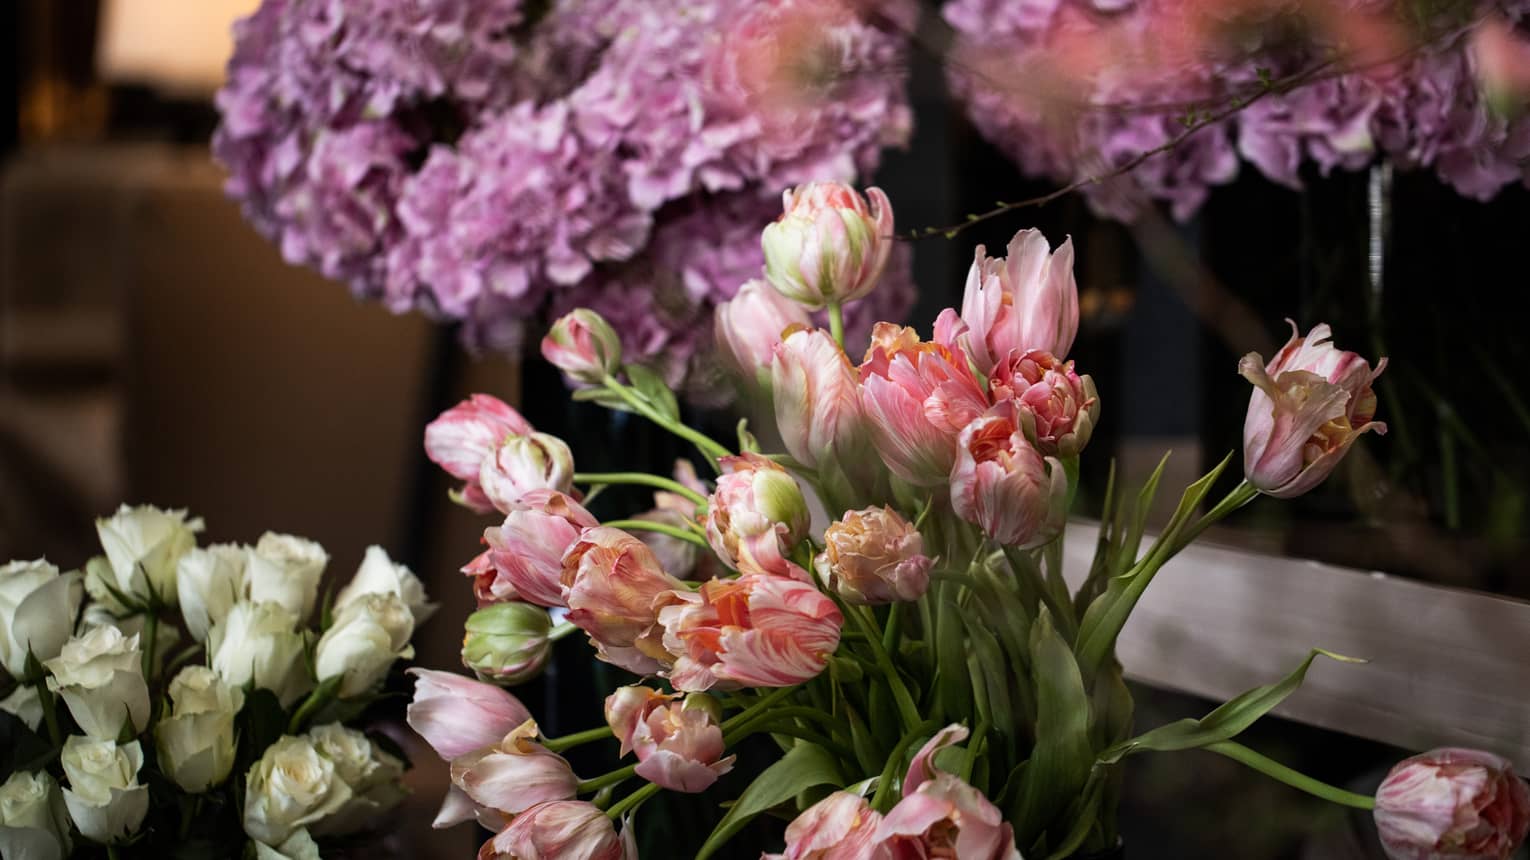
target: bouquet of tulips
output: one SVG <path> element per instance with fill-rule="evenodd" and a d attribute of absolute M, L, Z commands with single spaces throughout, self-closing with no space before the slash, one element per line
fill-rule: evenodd
<path fill-rule="evenodd" d="M 481 394 L 449 410 L 425 430 L 427 454 L 463 483 L 458 501 L 505 520 L 485 531 L 486 550 L 466 567 L 482 607 L 468 621 L 463 657 L 480 679 L 423 671 L 409 721 L 450 765 L 454 785 L 437 825 L 473 819 L 496 831 L 480 858 L 634 857 L 633 813 L 657 791 L 705 792 L 736 764 L 733 749 L 760 735 L 781 753 L 729 805 L 697 857 L 712 856 L 752 818 L 768 811 L 789 818 L 782 858 L 1067 858 L 1115 849 L 1122 763 L 1135 753 L 1206 748 L 1337 803 L 1373 810 L 1393 857 L 1505 857 L 1525 835 L 1530 797 L 1504 761 L 1484 753 L 1443 750 L 1401 764 L 1376 798 L 1349 793 L 1294 772 L 1237 743 L 1237 735 L 1295 691 L 1315 658 L 1351 659 L 1315 649 L 1285 677 L 1247 691 L 1203 717 L 1138 732 L 1114 646 L 1132 610 L 1163 566 L 1208 527 L 1262 495 L 1292 498 L 1320 484 L 1362 434 L 1381 431 L 1371 384 L 1383 368 L 1331 345 L 1326 325 L 1295 336 L 1270 362 L 1249 354 L 1238 369 L 1253 385 L 1245 430 L 1244 479 L 1219 500 L 1208 496 L 1233 456 L 1187 487 L 1166 527 L 1149 540 L 1144 521 L 1160 475 L 1132 496 L 1108 487 L 1095 560 L 1071 588 L 1062 568 L 1061 536 L 1101 402 L 1092 381 L 1066 359 L 1079 321 L 1070 243 L 1054 249 L 1033 229 L 1016 234 L 1002 260 L 976 250 L 961 309 L 942 312 L 928 341 L 912 329 L 880 323 L 858 366 L 844 351 L 840 307 L 874 289 L 892 242 L 892 212 L 883 195 L 825 183 L 788 191 L 784 216 L 764 229 L 765 280 L 748 283 L 718 313 L 719 350 L 754 396 L 769 399 L 784 452 L 765 452 L 743 422 L 732 448 L 682 423 L 674 397 L 647 367 L 623 363 L 617 336 L 600 316 L 580 309 L 559 320 L 542 344 L 544 356 L 582 386 L 574 396 L 643 416 L 694 444 L 712 476 L 577 472 L 567 444 L 533 428 L 507 404 Z M 553 639 L 582 631 L 600 658 L 642 679 L 605 699 L 605 728 L 548 738 L 504 686 L 535 674 Z M 602 524 L 581 503 L 615 483 L 655 488 L 654 510 Z M 560 752 L 614 736 L 622 758 L 606 773 L 578 777 Z M 813 329 L 808 312 L 826 310 L 830 330 Z"/>
<path fill-rule="evenodd" d="M 104 555 L 91 558 L 82 571 L 63 572 L 44 560 L 12 562 L 0 568 L 0 659 L 12 687 L 0 704 L 5 770 L 0 776 L 0 855 L 7 860 L 51 860 L 71 856 L 152 856 L 318 860 L 321 845 L 340 844 L 371 828 L 406 795 L 401 779 L 407 764 L 393 741 L 349 727 L 376 697 L 395 660 L 410 656 L 413 629 L 433 611 L 418 578 L 374 545 L 349 583 L 320 603 L 320 581 L 329 556 L 315 541 L 268 532 L 254 545 L 196 545 L 202 522 L 179 511 L 126 506 L 96 524 Z"/>

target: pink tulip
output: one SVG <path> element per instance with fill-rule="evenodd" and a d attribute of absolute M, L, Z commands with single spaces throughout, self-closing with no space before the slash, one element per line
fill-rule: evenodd
<path fill-rule="evenodd" d="M 811 326 L 811 320 L 805 310 L 760 280 L 751 280 L 743 285 L 732 299 L 717 306 L 714 315 L 714 328 L 719 358 L 740 378 L 763 390 L 769 390 L 771 378 L 771 366 L 775 348 L 783 339 L 784 334 L 789 328 Z"/>
<path fill-rule="evenodd" d="M 523 496 L 519 507 L 508 514 L 503 524 L 485 530 L 484 539 L 490 548 L 486 554 L 495 574 L 495 581 L 490 591 L 503 590 L 524 600 L 545 607 L 565 606 L 561 580 L 564 555 L 577 540 L 583 530 L 597 526 L 598 522 L 587 510 L 564 493 L 552 490 L 537 490 Z"/>
<path fill-rule="evenodd" d="M 1443 748 L 1406 759 L 1393 768 L 1377 791 L 1374 815 L 1383 845 L 1390 860 L 1508 860 L 1530 831 L 1530 790 L 1513 772 L 1510 762 L 1490 753 L 1465 749 Z"/>
<path fill-rule="evenodd" d="M 1239 363 L 1239 372 L 1254 385 L 1244 427 L 1245 473 L 1250 483 L 1264 493 L 1282 499 L 1302 495 L 1321 483 L 1334 469 L 1357 438 L 1369 430 L 1385 434 L 1387 425 L 1373 420 L 1377 404 L 1371 385 L 1387 365 L 1384 357 L 1373 370 L 1359 354 L 1339 350 L 1329 342 L 1330 331 L 1326 323 L 1315 326 L 1304 338 L 1292 322 L 1293 336 L 1266 367 L 1257 353 L 1248 354 Z"/>
<path fill-rule="evenodd" d="M 601 809 L 586 801 L 562 800 L 538 804 L 517 815 L 506 828 L 482 846 L 477 857 L 481 860 L 637 860 L 637 852 L 629 827 L 619 836 L 613 822 Z"/>
<path fill-rule="evenodd" d="M 960 724 L 951 724 L 939 731 L 925 743 L 912 759 L 902 784 L 902 794 L 906 796 L 916 791 L 919 787 L 942 773 L 934 764 L 934 756 L 943 749 L 966 740 L 969 735 L 968 729 Z"/>
<path fill-rule="evenodd" d="M 843 617 L 832 601 L 812 585 L 790 578 L 761 574 L 747 574 L 733 580 L 713 580 L 703 584 L 699 593 L 684 592 L 671 595 L 659 614 L 665 649 L 677 657 L 668 678 L 677 690 L 702 692 L 711 688 L 782 687 L 804 682 L 820 674 L 838 645 Z"/>
<path fill-rule="evenodd" d="M 825 551 L 818 557 L 818 567 L 824 579 L 848 603 L 863 605 L 876 605 L 919 599 L 927 590 L 932 559 L 924 555 L 922 534 L 888 506 L 845 512 L 839 520 L 829 525 L 824 534 Z"/>
<path fill-rule="evenodd" d="M 417 677 L 413 700 L 406 710 L 406 719 L 411 728 L 429 743 L 441 758 L 449 761 L 499 742 L 511 731 L 531 718 L 529 712 L 515 697 L 496 686 L 452 673 L 416 668 L 407 671 Z"/>
<path fill-rule="evenodd" d="M 843 351 L 828 333 L 820 329 L 797 329 L 776 346 L 771 371 L 772 389 L 777 427 L 789 453 L 804 465 L 814 468 L 827 461 L 843 462 L 863 458 L 865 445 L 865 420 L 861 406 L 857 373 Z"/>
<path fill-rule="evenodd" d="M 1100 405 L 1093 381 L 1089 376 L 1077 376 L 1071 361 L 1063 362 L 1046 352 L 1033 351 L 1025 353 L 1012 352 L 994 368 L 989 384 L 994 402 L 1012 402 L 1017 408 L 1017 416 L 1027 439 L 1047 457 L 1077 457 L 1087 443 L 1099 419 Z"/>
<path fill-rule="evenodd" d="M 567 444 L 556 437 L 542 433 L 507 437 L 480 465 L 479 480 L 483 495 L 495 509 L 506 515 L 518 507 L 535 492 L 549 490 L 565 493 L 571 492 L 574 469 L 573 455 Z"/>
<path fill-rule="evenodd" d="M 572 379 L 586 384 L 599 384 L 608 376 L 618 373 L 621 367 L 622 348 L 620 338 L 605 319 L 594 311 L 586 308 L 579 308 L 559 318 L 541 342 L 541 351 L 544 358 Z"/>
<path fill-rule="evenodd" d="M 519 594 L 511 583 L 500 575 L 492 560 L 492 550 L 486 550 L 476 556 L 460 569 L 460 572 L 472 579 L 474 593 L 479 608 L 496 603 L 520 599 Z"/>
<path fill-rule="evenodd" d="M 742 572 L 784 575 L 801 575 L 800 569 L 786 560 L 790 553 L 805 537 L 810 523 L 806 503 L 794 478 L 782 467 L 762 455 L 747 453 L 719 460 L 723 472 L 709 501 L 706 529 L 710 545 L 724 563 Z"/>
<path fill-rule="evenodd" d="M 531 434 L 534 428 L 515 410 L 492 395 L 476 394 L 443 413 L 426 427 L 424 443 L 428 457 L 453 477 L 466 482 L 460 494 L 462 503 L 481 514 L 493 510 L 493 505 L 483 494 L 479 484 L 481 466 L 507 437 Z"/>
<path fill-rule="evenodd" d="M 876 837 L 883 820 L 881 815 L 872 809 L 864 797 L 845 791 L 836 791 L 797 816 L 786 830 L 786 849 L 782 854 L 765 854 L 760 860 L 893 860 L 888 845 L 877 843 Z"/>
<path fill-rule="evenodd" d="M 640 640 L 655 626 L 658 598 L 675 589 L 685 590 L 684 584 L 664 571 L 646 544 L 620 529 L 605 527 L 587 528 L 564 555 L 561 579 L 566 604 L 570 610 L 566 619 L 588 633 L 603 658 L 638 674 L 649 674 L 660 668 L 651 655 L 638 650 Z"/>
<path fill-rule="evenodd" d="M 935 486 L 947 483 L 957 454 L 957 433 L 988 408 L 988 398 L 971 371 L 966 355 L 957 347 L 922 341 L 912 329 L 879 322 L 873 332 L 872 344 L 859 370 L 862 388 L 862 402 L 874 446 L 894 475 L 919 486 Z"/>
<path fill-rule="evenodd" d="M 681 697 L 636 686 L 621 687 L 606 699 L 607 721 L 621 745 L 621 755 L 634 751 L 639 761 L 636 774 L 671 791 L 695 793 L 707 790 L 721 775 L 731 771 L 735 757 L 722 758 L 724 748 L 722 732 L 713 709 L 702 706 L 695 701 L 677 701 Z"/>
<path fill-rule="evenodd" d="M 535 742 L 539 729 L 534 721 L 529 720 L 515 728 L 496 744 L 456 758 L 451 763 L 451 781 L 477 804 L 510 815 L 517 815 L 540 803 L 575 798 L 579 781 L 566 760 Z"/>
<path fill-rule="evenodd" d="M 1479 82 L 1489 104 L 1502 115 L 1516 116 L 1523 112 L 1530 101 L 1530 40 L 1518 33 L 1513 25 L 1501 17 L 1493 16 L 1476 26 L 1471 35 L 1470 50 Z"/>
<path fill-rule="evenodd" d="M 1013 351 L 1024 353 L 1036 350 L 1066 357 L 1076 335 L 1079 317 L 1077 289 L 1073 273 L 1073 249 L 1069 238 L 1053 253 L 1041 231 L 1029 229 L 1018 232 L 1006 247 L 1007 258 L 988 258 L 982 245 L 976 249 L 974 263 L 969 271 L 960 314 L 968 328 L 964 345 L 985 374 Z"/>
<path fill-rule="evenodd" d="M 874 840 L 889 849 L 895 858 L 961 858 L 965 860 L 1021 860 L 1012 829 L 995 806 L 974 787 L 949 773 L 937 773 L 934 777 L 918 785 L 917 790 L 904 792 L 903 798 L 883 819 Z"/>
<path fill-rule="evenodd" d="M 1054 458 L 1044 458 L 1026 439 L 1012 418 L 996 408 L 996 413 L 979 418 L 962 431 L 959 441 L 960 454 L 951 476 L 951 499 L 956 514 L 981 527 L 986 534 L 1001 545 L 1028 548 L 1044 544 L 1056 534 L 1064 518 L 1068 483 L 1062 464 Z"/>
<path fill-rule="evenodd" d="M 837 182 L 814 182 L 784 192 L 784 214 L 765 228 L 762 237 L 767 281 L 779 292 L 810 310 L 854 300 L 867 295 L 876 285 L 895 241 L 891 206 L 882 190 L 873 187 L 867 191 L 869 202 L 848 185 Z"/>

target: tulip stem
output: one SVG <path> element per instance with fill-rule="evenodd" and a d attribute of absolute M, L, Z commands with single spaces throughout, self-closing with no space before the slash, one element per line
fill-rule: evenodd
<path fill-rule="evenodd" d="M 693 544 L 705 549 L 709 549 L 709 545 L 705 539 L 690 530 L 648 520 L 629 519 L 604 522 L 602 526 L 617 528 L 632 531 L 648 531 L 667 535 Z"/>
<path fill-rule="evenodd" d="M 624 484 L 648 486 L 682 495 L 700 507 L 704 507 L 709 503 L 706 496 L 676 481 L 652 474 L 633 472 L 621 472 L 617 473 L 577 473 L 572 477 L 575 483 L 596 485 L 615 484 Z"/>
<path fill-rule="evenodd" d="M 1272 760 L 1255 751 L 1233 741 L 1223 741 L 1205 746 L 1206 750 L 1225 756 L 1283 783 L 1330 802 L 1362 810 L 1372 810 L 1376 807 L 1374 797 L 1354 793 L 1329 785 Z"/>
<path fill-rule="evenodd" d="M 843 316 L 842 304 L 835 301 L 829 303 L 827 307 L 831 336 L 843 351 L 844 345 Z"/>
<path fill-rule="evenodd" d="M 581 794 L 596 792 L 608 786 L 613 786 L 635 775 L 637 765 L 631 765 L 588 780 L 581 780 L 577 786 L 577 792 Z"/>
<path fill-rule="evenodd" d="M 636 808 L 659 791 L 661 787 L 653 782 L 640 788 L 613 805 L 606 813 L 611 819 L 616 820 L 626 813 Z"/>
<path fill-rule="evenodd" d="M 912 729 L 922 722 L 911 695 L 899 675 L 888 650 L 884 648 L 880 633 L 870 621 L 859 611 L 861 607 L 840 604 L 843 614 L 851 617 L 864 635 L 872 649 L 876 661 L 886 679 L 891 690 L 906 729 Z"/>
<path fill-rule="evenodd" d="M 608 725 L 559 737 L 546 739 L 542 743 L 543 747 L 552 752 L 557 753 L 578 746 L 612 737 L 613 733 Z"/>
<path fill-rule="evenodd" d="M 913 743 L 932 734 L 939 724 L 932 720 L 923 723 L 906 733 L 890 754 L 878 780 L 876 789 L 871 801 L 871 808 L 884 814 L 891 806 L 894 788 L 894 775 L 901 766 L 903 758 Z"/>
<path fill-rule="evenodd" d="M 656 410 L 647 399 L 612 376 L 607 375 L 604 380 L 606 387 L 616 393 L 639 414 L 662 427 L 694 444 L 700 452 L 704 454 L 715 470 L 720 470 L 717 462 L 720 458 L 730 456 L 732 452 L 711 438 Z"/>
<path fill-rule="evenodd" d="M 565 621 L 559 623 L 551 628 L 546 638 L 550 642 L 556 642 L 580 630 L 577 626 L 570 622 Z"/>
<path fill-rule="evenodd" d="M 773 692 L 762 697 L 722 723 L 721 728 L 725 733 L 758 715 L 764 710 L 792 693 L 797 687 L 779 688 Z"/>

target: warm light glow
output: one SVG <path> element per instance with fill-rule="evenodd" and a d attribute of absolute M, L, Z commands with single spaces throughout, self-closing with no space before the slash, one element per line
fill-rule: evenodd
<path fill-rule="evenodd" d="M 209 94 L 223 82 L 225 66 L 232 51 L 231 27 L 234 20 L 254 10 L 259 0 L 104 0 L 97 57 L 99 75 L 107 81 L 153 85 L 157 89 L 185 95 Z"/>

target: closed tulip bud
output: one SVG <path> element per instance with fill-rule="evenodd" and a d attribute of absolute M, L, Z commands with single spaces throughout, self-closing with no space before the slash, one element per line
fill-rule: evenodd
<path fill-rule="evenodd" d="M 1304 338 L 1292 323 L 1293 337 L 1267 365 L 1253 352 L 1240 360 L 1239 372 L 1254 385 L 1244 427 L 1245 474 L 1249 482 L 1263 493 L 1280 498 L 1293 498 L 1309 491 L 1327 478 L 1357 439 L 1369 430 L 1385 434 L 1387 425 L 1372 420 L 1378 404 L 1371 385 L 1387 365 L 1384 357 L 1374 369 L 1358 354 L 1339 350 L 1329 342 L 1330 328 L 1320 323 Z"/>
<path fill-rule="evenodd" d="M 622 530 L 608 527 L 597 527 L 585 530 L 563 558 L 562 582 L 569 611 L 566 619 L 588 633 L 603 658 L 638 674 L 651 673 L 659 668 L 653 654 L 639 651 L 639 639 L 646 637 L 656 620 L 655 602 L 661 595 L 686 586 L 661 568 L 656 557 L 646 544 Z"/>
<path fill-rule="evenodd" d="M 828 333 L 818 329 L 797 329 L 776 346 L 772 369 L 773 396 L 777 426 L 787 450 L 803 465 L 816 468 L 828 461 L 845 462 L 865 456 L 865 419 L 861 407 L 858 375 L 843 351 Z"/>
<path fill-rule="evenodd" d="M 1019 423 L 1028 440 L 1044 455 L 1064 458 L 1077 457 L 1086 445 L 1099 418 L 1100 402 L 1092 379 L 1088 376 L 1078 376 L 1071 361 L 1063 362 L 1046 352 L 1033 351 L 1025 353 L 1011 352 L 994 370 L 989 384 L 994 402 L 1014 404 Z"/>
<path fill-rule="evenodd" d="M 49 672 L 48 687 L 62 698 L 81 730 L 92 738 L 115 739 L 129 724 L 134 735 L 146 727 L 150 714 L 149 690 L 142 673 L 142 659 L 137 635 L 125 637 L 117 627 L 98 626 L 66 642 L 57 657 L 44 663 Z"/>
<path fill-rule="evenodd" d="M 964 427 L 989 409 L 988 397 L 971 371 L 966 355 L 957 346 L 921 341 L 913 329 L 879 322 L 874 330 L 872 343 L 860 368 L 863 407 L 874 446 L 895 476 L 918 486 L 934 487 L 948 483 L 957 454 L 957 436 Z"/>
<path fill-rule="evenodd" d="M 1064 520 L 1068 483 L 1062 464 L 1054 458 L 1044 458 L 1030 443 L 1011 418 L 997 413 L 979 419 L 963 430 L 959 439 L 959 457 L 951 478 L 951 500 L 956 514 L 980 527 L 990 537 L 1003 546 L 1033 548 L 1053 538 Z"/>
<path fill-rule="evenodd" d="M 586 801 L 562 800 L 539 804 L 516 816 L 507 827 L 483 845 L 478 854 L 478 860 L 529 860 L 533 858 L 580 858 L 584 860 L 638 860 L 636 847 L 629 833 L 619 835 L 612 820 L 598 807 Z"/>
<path fill-rule="evenodd" d="M 734 757 L 720 758 L 725 749 L 719 721 L 720 708 L 714 699 L 703 694 L 688 696 L 682 702 L 679 695 L 662 693 L 639 686 L 621 687 L 607 698 L 605 708 L 607 720 L 621 746 L 621 754 L 635 753 L 639 761 L 636 774 L 668 790 L 691 793 L 704 791 L 732 768 Z"/>
<path fill-rule="evenodd" d="M 341 810 L 354 797 L 350 787 L 338 777 L 336 764 L 318 751 L 307 737 L 283 736 L 265 750 L 261 757 L 247 772 L 243 819 L 244 830 L 251 838 L 270 846 L 279 846 L 298 832 Z"/>
<path fill-rule="evenodd" d="M 235 749 L 234 719 L 243 705 L 244 692 L 223 683 L 212 670 L 198 666 L 190 666 L 181 670 L 169 685 L 170 713 L 160 719 L 155 728 L 155 739 L 162 771 L 187 793 L 198 794 L 220 784 L 227 778 L 234 763 Z"/>
<path fill-rule="evenodd" d="M 500 741 L 515 728 L 531 718 L 526 708 L 512 695 L 498 687 L 452 673 L 413 668 L 407 672 L 417 678 L 413 699 L 406 712 L 407 722 L 414 731 L 426 740 L 442 759 L 449 761 Z"/>
<path fill-rule="evenodd" d="M 535 742 L 538 732 L 535 722 L 529 720 L 514 729 L 496 744 L 452 760 L 451 774 L 452 782 L 476 803 L 508 815 L 519 815 L 537 804 L 558 800 L 569 800 L 576 796 L 579 781 L 566 760 Z"/>
<path fill-rule="evenodd" d="M 0 788 L 0 856 L 22 860 L 62 860 L 70 855 L 72 848 L 70 820 L 58 783 L 46 772 L 31 773 L 16 769 Z"/>
<path fill-rule="evenodd" d="M 486 607 L 471 614 L 466 621 L 462 652 L 463 664 L 484 680 L 504 684 L 519 684 L 536 676 L 542 671 L 551 653 L 551 622 L 547 610 L 524 602 L 505 602 Z"/>
<path fill-rule="evenodd" d="M 382 547 L 376 545 L 367 547 L 362 563 L 350 581 L 336 596 L 332 610 L 337 614 L 363 596 L 369 594 L 392 594 L 398 596 L 410 611 L 416 626 L 420 625 L 436 611 L 438 605 L 429 602 L 423 583 L 407 566 L 393 562 Z"/>
<path fill-rule="evenodd" d="M 230 544 L 219 544 L 204 548 L 193 548 L 180 559 L 177 568 L 177 588 L 181 611 L 189 634 L 198 642 L 205 641 L 212 627 L 224 618 L 244 591 L 244 569 L 249 548 Z"/>
<path fill-rule="evenodd" d="M 96 520 L 97 533 L 109 563 L 114 589 L 143 603 L 157 601 L 170 605 L 176 604 L 176 573 L 179 559 L 195 545 L 195 535 L 204 528 L 200 518 L 188 520 L 186 510 L 165 511 L 151 506 L 132 507 L 123 504 L 112 517 Z"/>
<path fill-rule="evenodd" d="M 414 656 L 409 641 L 415 628 L 412 614 L 397 594 L 367 594 L 358 598 L 339 613 L 331 626 L 320 639 L 314 651 L 315 674 L 320 682 L 342 675 L 338 693 L 343 697 L 354 697 L 365 693 L 382 683 L 395 660 Z"/>
<path fill-rule="evenodd" d="M 599 384 L 608 376 L 616 374 L 621 368 L 622 348 L 620 338 L 607 321 L 595 311 L 585 308 L 579 308 L 559 318 L 540 344 L 543 358 L 574 380 L 590 384 Z"/>
<path fill-rule="evenodd" d="M 1019 231 L 1008 244 L 1006 258 L 990 258 L 979 245 L 967 279 L 960 315 L 967 328 L 961 342 L 985 374 L 1015 350 L 1023 354 L 1036 350 L 1066 357 L 1076 335 L 1079 317 L 1077 288 L 1073 272 L 1073 249 L 1069 238 L 1053 253 L 1041 231 L 1030 229 Z"/>
<path fill-rule="evenodd" d="M 319 583 L 329 559 L 327 552 L 316 542 L 296 536 L 268 532 L 263 534 L 255 546 L 246 556 L 244 575 L 244 597 L 253 602 L 267 602 L 279 605 L 294 615 L 300 623 L 310 617 L 317 601 Z"/>
<path fill-rule="evenodd" d="M 877 843 L 876 837 L 883 818 L 863 796 L 847 791 L 836 791 L 799 814 L 786 829 L 786 849 L 782 854 L 766 854 L 761 860 L 891 860 L 892 856 L 886 847 Z"/>
<path fill-rule="evenodd" d="M 732 299 L 717 306 L 714 316 L 714 330 L 719 356 L 732 372 L 758 390 L 768 391 L 771 384 L 771 367 L 775 349 L 788 329 L 811 326 L 811 319 L 804 309 L 760 280 L 751 280 L 743 285 Z"/>
<path fill-rule="evenodd" d="M 403 761 L 382 749 L 362 732 L 334 722 L 314 727 L 304 736 L 318 753 L 334 765 L 336 778 L 350 789 L 350 799 L 334 812 L 311 825 L 310 830 L 317 835 L 345 835 L 365 829 L 407 797 L 407 792 L 400 781 L 405 769 Z"/>
<path fill-rule="evenodd" d="M 65 742 L 60 755 L 60 761 L 69 787 L 64 790 L 64 800 L 70 817 L 82 835 L 95 842 L 110 845 L 125 841 L 137 832 L 147 813 L 150 799 L 148 787 L 138 783 L 138 774 L 144 761 L 139 742 L 120 745 L 113 741 L 71 735 Z"/>
<path fill-rule="evenodd" d="M 298 617 L 278 604 L 242 602 L 234 606 L 223 621 L 213 628 L 207 641 L 211 667 L 227 685 L 241 688 L 248 684 L 272 691 L 285 707 L 289 707 L 313 687 L 306 663 L 305 652 L 308 640 L 306 634 L 298 629 Z"/>
<path fill-rule="evenodd" d="M 742 572 L 787 575 L 792 571 L 787 556 L 806 536 L 809 525 L 809 511 L 796 480 L 782 467 L 762 455 L 747 453 L 720 459 L 722 471 L 709 502 L 706 525 L 709 543 L 725 564 Z"/>
<path fill-rule="evenodd" d="M 561 607 L 565 605 L 561 580 L 564 554 L 578 540 L 581 530 L 598 526 L 598 521 L 584 508 L 562 492 L 542 490 L 532 492 L 521 499 L 521 506 L 507 514 L 503 524 L 485 529 L 484 540 L 488 547 L 487 559 L 493 571 L 493 577 L 479 591 L 480 601 L 514 597 L 540 606 Z"/>
<path fill-rule="evenodd" d="M 497 511 L 508 514 L 538 491 L 571 492 L 574 469 L 573 455 L 568 445 L 556 437 L 541 433 L 509 437 L 482 463 L 479 480 L 483 493 Z"/>
<path fill-rule="evenodd" d="M 1490 753 L 1465 749 L 1443 748 L 1406 759 L 1391 770 L 1377 791 L 1374 816 L 1385 852 L 1393 860 L 1507 860 L 1524 840 L 1530 827 L 1530 790 L 1513 772 L 1510 762 Z"/>
<path fill-rule="evenodd" d="M 895 240 L 891 204 L 880 189 L 870 188 L 864 198 L 852 188 L 839 182 L 815 182 L 786 191 L 783 196 L 784 212 L 779 219 L 766 227 L 762 235 L 767 280 L 778 292 L 812 310 L 861 298 L 873 289 L 884 268 Z"/>
<path fill-rule="evenodd" d="M 923 554 L 923 539 L 919 531 L 889 507 L 873 508 L 845 512 L 839 520 L 829 525 L 824 534 L 825 551 L 817 558 L 820 575 L 847 602 L 862 605 L 877 605 L 918 599 L 927 591 L 932 560 Z"/>
<path fill-rule="evenodd" d="M 450 475 L 465 483 L 455 498 L 462 504 L 479 513 L 486 513 L 495 509 L 478 484 L 482 463 L 492 456 L 507 437 L 528 435 L 534 432 L 533 427 L 514 409 L 497 398 L 483 394 L 475 394 L 443 413 L 426 427 L 424 441 L 427 456 Z"/>
<path fill-rule="evenodd" d="M 40 559 L 35 561 L 15 561 L 0 567 L 0 664 L 15 679 L 25 678 L 29 654 L 39 661 L 47 661 L 57 656 L 71 635 L 76 615 L 83 596 L 82 575 L 76 571 L 61 575 L 57 567 Z"/>

